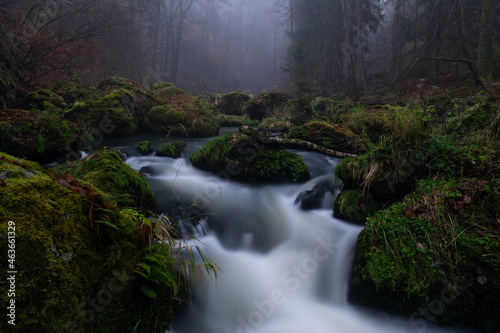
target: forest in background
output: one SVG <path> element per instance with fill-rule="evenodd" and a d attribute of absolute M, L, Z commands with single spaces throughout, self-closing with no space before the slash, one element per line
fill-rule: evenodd
<path fill-rule="evenodd" d="M 334 91 L 345 91 L 354 96 L 371 88 L 403 83 L 407 79 L 426 79 L 437 85 L 441 79 L 456 80 L 461 76 L 470 77 L 478 87 L 484 84 L 481 80 L 496 77 L 500 74 L 500 8 L 498 0 L 330 0 L 252 0 L 97 0 L 81 1 L 55 0 L 1 0 L 0 5 L 0 22 L 4 39 L 11 42 L 8 55 L 19 67 L 20 81 L 26 89 L 49 86 L 56 82 L 69 80 L 92 84 L 105 77 L 116 75 L 130 78 L 147 85 L 151 82 L 168 81 L 194 94 L 237 90 L 257 94 L 263 90 L 282 89 L 290 85 L 317 95 L 327 95 Z"/>

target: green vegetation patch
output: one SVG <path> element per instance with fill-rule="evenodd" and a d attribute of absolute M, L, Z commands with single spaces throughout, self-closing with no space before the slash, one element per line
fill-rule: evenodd
<path fill-rule="evenodd" d="M 58 157 L 66 155 L 70 150 L 72 145 L 76 143 L 80 132 L 75 124 L 62 118 L 56 114 L 21 110 L 11 110 L 5 109 L 0 111 L 0 136 L 1 140 L 0 149 L 14 156 L 26 158 L 43 162 L 51 162 Z"/>
<path fill-rule="evenodd" d="M 335 150 L 356 154 L 367 152 L 364 144 L 358 135 L 351 131 L 347 126 L 343 125 L 332 124 L 322 121 L 312 121 L 301 126 L 293 128 L 287 135 L 287 138 L 294 139 L 299 139 L 315 143 L 324 147 Z"/>
<path fill-rule="evenodd" d="M 173 158 L 177 158 L 181 157 L 183 149 L 186 147 L 186 143 L 182 141 L 173 141 L 175 142 L 167 143 L 165 144 L 160 146 L 156 154 L 158 156 L 164 156 Z"/>
<path fill-rule="evenodd" d="M 190 160 L 193 165 L 198 168 L 214 172 L 222 176 L 237 179 L 254 182 L 278 182 L 287 181 L 300 182 L 309 179 L 309 172 L 306 164 L 299 155 L 278 148 L 268 147 L 258 138 L 250 137 L 240 134 L 226 134 L 225 136 L 211 140 L 199 151 L 191 155 Z"/>
<path fill-rule="evenodd" d="M 155 206 L 155 199 L 151 188 L 145 177 L 123 162 L 115 152 L 105 149 L 87 157 L 82 160 L 68 163 L 58 168 L 58 172 L 64 174 L 70 174 L 77 178 L 92 184 L 100 190 L 111 194 L 118 204 L 122 206 L 136 207 L 144 211 L 148 210 Z"/>
<path fill-rule="evenodd" d="M 401 202 L 377 213 L 368 220 L 358 239 L 352 277 L 351 297 L 357 302 L 382 308 L 410 313 L 429 306 L 433 300 L 441 300 L 444 293 L 454 296 L 453 301 L 446 304 L 446 312 L 436 318 L 436 322 L 446 324 L 480 326 L 491 332 L 498 330 L 498 322 L 488 314 L 492 305 L 497 304 L 500 293 L 500 249 L 498 217 L 500 213 L 500 182 L 496 179 L 487 181 L 474 178 L 455 180 L 424 180 L 419 183 L 415 191 Z M 460 291 L 449 289 L 451 285 L 460 285 Z M 406 307 L 393 307 L 404 302 Z"/>
<path fill-rule="evenodd" d="M 339 194 L 337 196 L 334 203 L 334 216 L 338 218 L 345 219 L 351 222 L 362 224 L 366 222 L 367 218 L 374 215 L 376 211 L 382 209 L 382 205 L 374 199 L 372 195 L 368 192 L 364 194 L 362 190 L 358 189 L 349 189 L 343 191 Z"/>
<path fill-rule="evenodd" d="M 239 92 L 229 92 L 231 93 L 224 94 L 221 98 L 218 107 L 221 113 L 228 115 L 243 115 L 246 105 L 250 99 L 249 95 Z"/>
<path fill-rule="evenodd" d="M 146 140 L 138 143 L 137 143 L 136 147 L 139 151 L 141 155 L 147 155 L 153 152 L 153 148 L 151 142 L 150 142 Z"/>

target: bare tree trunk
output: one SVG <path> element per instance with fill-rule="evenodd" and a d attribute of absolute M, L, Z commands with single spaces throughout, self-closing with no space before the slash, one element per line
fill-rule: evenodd
<path fill-rule="evenodd" d="M 356 53 L 356 79 L 357 87 L 362 88 L 366 87 L 366 77 L 364 60 L 363 39 L 363 29 L 362 25 L 363 21 L 362 0 L 357 0 L 357 19 L 356 38 L 357 42 Z"/>
<path fill-rule="evenodd" d="M 402 55 L 400 43 L 401 29 L 401 19 L 402 11 L 401 0 L 394 0 L 394 7 L 392 27 L 391 64 L 391 78 L 394 79 L 398 76 L 401 69 L 401 59 Z"/>
<path fill-rule="evenodd" d="M 479 72 L 479 74 L 488 79 L 492 76 L 493 70 L 493 33 L 494 13 L 496 6 L 496 0 L 483 0 L 482 13 L 481 12 L 480 26 L 481 30 L 478 51 L 478 58 L 477 65 Z"/>
<path fill-rule="evenodd" d="M 353 34 L 352 11 L 352 5 L 350 0 L 341 0 L 342 8 L 343 8 L 344 32 L 345 41 L 342 45 L 343 58 L 344 64 L 344 74 L 348 81 L 348 86 L 351 91 L 355 90 L 356 86 L 356 78 L 353 47 Z"/>

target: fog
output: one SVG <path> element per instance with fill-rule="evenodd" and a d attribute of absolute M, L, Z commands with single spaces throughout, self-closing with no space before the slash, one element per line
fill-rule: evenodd
<path fill-rule="evenodd" d="M 283 73 L 281 69 L 286 54 L 287 40 L 285 32 L 281 24 L 273 2 L 268 0 L 220 0 L 216 1 L 201 1 L 194 3 L 191 11 L 187 14 L 186 35 L 183 41 L 179 66 L 179 71 L 183 73 L 176 83 L 182 86 L 190 86 L 196 90 L 205 89 L 212 91 L 222 91 L 241 90 L 255 93 L 260 91 L 280 88 L 283 80 Z"/>

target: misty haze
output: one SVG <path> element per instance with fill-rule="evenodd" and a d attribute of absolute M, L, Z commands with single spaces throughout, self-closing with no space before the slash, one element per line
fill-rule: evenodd
<path fill-rule="evenodd" d="M 1 332 L 272 333 L 500 333 L 500 1 L 487 0 L 0 0 L 0 250 L 4 263 L 0 282 Z"/>

